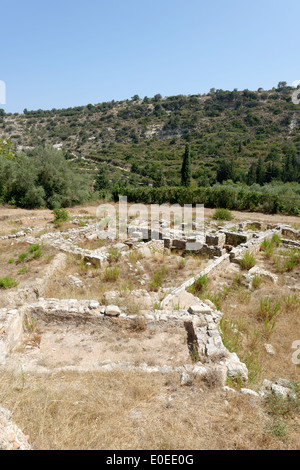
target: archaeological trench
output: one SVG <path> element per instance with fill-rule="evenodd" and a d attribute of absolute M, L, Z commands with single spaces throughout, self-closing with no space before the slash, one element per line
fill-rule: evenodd
<path fill-rule="evenodd" d="M 264 240 L 279 235 L 284 246 L 300 250 L 300 231 L 289 226 L 250 221 L 238 223 L 227 222 L 222 225 L 212 220 L 205 226 L 205 232 L 194 223 L 189 229 L 177 230 L 164 220 L 159 220 L 156 229 L 151 232 L 143 222 L 133 219 L 129 228 L 127 239 L 115 241 L 108 227 L 101 222 L 80 215 L 72 217 L 72 226 L 63 231 L 56 230 L 52 223 L 48 223 L 48 229 L 41 233 L 40 227 L 34 227 L 35 217 L 31 221 L 31 227 L 26 227 L 13 234 L 2 236 L 0 243 L 16 246 L 41 246 L 51 248 L 53 256 L 34 279 L 26 279 L 26 274 L 16 288 L 0 290 L 0 370 L 46 373 L 60 370 L 93 371 L 101 370 L 107 373 L 115 369 L 142 370 L 150 373 L 177 374 L 181 385 L 187 384 L 194 376 L 204 377 L 208 374 L 218 376 L 220 387 L 230 390 L 228 383 L 240 382 L 240 392 L 259 399 L 270 392 L 288 396 L 291 392 L 287 383 L 279 377 L 277 382 L 264 381 L 262 388 L 258 391 L 247 388 L 248 376 L 247 367 L 234 352 L 229 352 L 223 344 L 220 325 L 222 314 L 211 300 L 200 298 L 189 292 L 196 280 L 204 276 L 214 276 L 221 281 L 225 272 L 239 273 L 241 260 L 246 253 L 257 255 Z M 112 247 L 117 252 L 122 264 L 137 282 L 128 297 L 140 307 L 132 312 L 129 304 L 120 302 L 123 294 L 109 287 L 101 298 L 83 298 L 88 288 L 78 273 L 68 274 L 68 259 L 78 259 L 88 272 L 93 270 L 104 271 L 108 265 Z M 185 275 L 184 271 L 167 288 L 147 289 L 149 278 L 143 266 L 145 259 L 150 264 L 152 256 L 161 256 L 165 253 L 174 253 L 179 260 L 192 251 L 204 260 L 198 272 Z M 0 407 L 0 448 L 15 449 L 30 449 L 30 445 L 23 434 L 11 420 L 10 412 Z M 152 335 L 143 340 L 143 354 L 134 355 L 135 345 L 130 349 L 116 347 L 108 354 L 109 347 L 120 335 L 125 324 L 141 326 Z M 251 290 L 253 277 L 258 275 L 274 283 L 278 282 L 277 276 L 259 266 L 254 266 L 250 270 L 242 271 L 244 285 Z M 56 278 L 58 288 L 62 280 L 72 287 L 73 298 L 56 298 L 47 296 L 49 285 Z M 39 321 L 41 338 L 36 343 L 28 341 L 28 325 Z M 104 239 L 104 245 L 92 249 L 85 242 L 95 242 Z M 298 292 L 300 288 L 296 281 L 290 286 L 291 292 Z M 136 262 L 132 262 L 131 254 L 139 252 L 140 256 Z M 162 353 L 152 357 L 158 344 Z M 87 334 L 96 328 L 99 333 L 93 336 Z M 80 298 L 76 298 L 76 291 L 81 292 Z M 107 343 L 106 333 L 110 338 L 111 343 Z M 166 353 L 172 348 L 172 357 Z M 61 333 L 61 342 L 56 340 Z"/>

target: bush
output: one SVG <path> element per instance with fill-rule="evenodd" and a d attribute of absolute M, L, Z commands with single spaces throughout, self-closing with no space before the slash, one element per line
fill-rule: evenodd
<path fill-rule="evenodd" d="M 69 220 L 69 216 L 67 211 L 65 209 L 61 209 L 57 208 L 55 210 L 54 208 L 52 212 L 54 216 L 54 224 L 58 225 L 63 222 Z"/>
<path fill-rule="evenodd" d="M 23 153 L 19 153 L 12 159 L 4 158 L 0 151 L 0 199 L 4 202 L 31 209 L 42 207 L 55 208 L 66 207 L 82 203 L 89 199 L 91 193 L 89 187 L 90 183 L 89 178 L 86 173 L 84 176 L 74 172 L 70 165 L 66 160 L 63 153 L 50 146 L 48 147 L 39 147 L 32 151 L 30 157 Z"/>
<path fill-rule="evenodd" d="M 213 218 L 217 220 L 224 220 L 228 221 L 232 220 L 233 217 L 231 213 L 228 209 L 224 209 L 220 208 L 218 209 L 216 209 L 215 214 L 214 212 Z"/>

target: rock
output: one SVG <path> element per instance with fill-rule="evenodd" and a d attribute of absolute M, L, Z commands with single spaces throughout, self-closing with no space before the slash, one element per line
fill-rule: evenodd
<path fill-rule="evenodd" d="M 112 305 L 110 305 L 106 307 L 105 311 L 105 315 L 113 317 L 117 317 L 120 316 L 121 312 L 121 311 L 118 306 Z"/>
<path fill-rule="evenodd" d="M 142 412 L 140 408 L 135 408 L 137 409 L 132 409 L 129 413 L 129 417 L 132 419 L 139 419 L 143 418 L 143 416 Z"/>
<path fill-rule="evenodd" d="M 275 381 L 275 384 L 282 386 L 282 387 L 291 388 L 291 384 L 289 380 L 281 378 L 279 378 L 279 379 Z"/>
<path fill-rule="evenodd" d="M 249 276 L 252 282 L 254 276 L 256 275 L 262 277 L 263 277 L 268 280 L 269 280 L 275 284 L 278 282 L 278 276 L 266 270 L 262 269 L 257 266 L 255 266 L 249 270 L 248 273 Z"/>
<path fill-rule="evenodd" d="M 74 276 L 70 275 L 68 276 L 70 285 L 73 285 L 77 287 L 82 287 L 83 285 L 82 281 L 78 278 Z"/>
<path fill-rule="evenodd" d="M 203 366 L 201 366 L 195 365 L 193 369 L 193 374 L 200 376 L 205 376 L 207 373 L 207 368 Z"/>
<path fill-rule="evenodd" d="M 92 300 L 91 302 L 90 300 L 89 307 L 91 309 L 96 309 L 100 308 L 100 305 L 98 301 L 96 301 Z M 102 313 L 101 311 L 100 313 Z"/>
<path fill-rule="evenodd" d="M 227 368 L 229 377 L 236 381 L 241 380 L 242 384 L 248 381 L 248 370 L 245 364 L 241 362 L 236 354 L 237 353 L 229 353 L 229 354 L 225 361 L 225 364 Z"/>
<path fill-rule="evenodd" d="M 221 388 L 223 389 L 221 390 L 228 392 L 236 393 L 238 392 L 234 389 L 230 387 L 226 386 L 225 386 Z"/>
<path fill-rule="evenodd" d="M 180 384 L 183 385 L 189 386 L 192 385 L 192 381 L 190 375 L 185 372 L 184 371 L 181 375 L 180 380 Z"/>
<path fill-rule="evenodd" d="M 268 354 L 271 355 L 275 355 L 275 351 L 272 345 L 270 344 L 264 344 L 265 349 Z"/>
<path fill-rule="evenodd" d="M 188 308 L 188 312 L 195 315 L 207 314 L 211 314 L 211 308 L 203 304 L 198 304 L 200 305 L 192 305 Z"/>
<path fill-rule="evenodd" d="M 241 388 L 240 392 L 243 394 L 251 396 L 258 398 L 260 398 L 260 395 L 256 392 L 250 389 L 245 388 Z"/>
<path fill-rule="evenodd" d="M 273 385 L 272 383 L 271 389 L 274 394 L 283 398 L 287 398 L 290 396 L 291 392 L 291 390 L 290 389 L 274 383 Z"/>

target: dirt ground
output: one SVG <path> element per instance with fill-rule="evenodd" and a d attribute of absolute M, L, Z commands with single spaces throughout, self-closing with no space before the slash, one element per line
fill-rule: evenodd
<path fill-rule="evenodd" d="M 300 228 L 300 217 L 281 214 L 266 214 L 258 212 L 247 212 L 231 211 L 234 218 L 233 222 L 238 221 L 253 220 L 262 221 L 266 223 L 281 223 L 286 224 Z M 46 209 L 29 210 L 2 206 L 0 209 L 0 216 L 1 226 L 8 222 L 8 220 L 21 218 L 40 217 L 45 217 L 50 220 L 53 220 L 53 216 L 51 211 Z M 68 209 L 68 213 L 75 215 L 83 215 L 96 216 L 96 212 L 98 205 L 102 203 L 99 200 L 99 204 L 97 203 L 90 205 L 76 206 Z M 211 218 L 216 210 L 214 209 L 205 208 L 205 218 Z M 43 225 L 42 219 L 41 221 L 36 220 L 30 222 L 35 224 L 33 225 L 39 224 Z M 117 207 L 119 205 L 115 203 L 110 203 Z M 128 204 L 130 207 L 132 204 Z"/>
<path fill-rule="evenodd" d="M 90 368 L 105 361 L 116 362 L 129 362 L 134 365 L 146 363 L 150 366 L 161 366 L 166 365 L 174 367 L 191 362 L 187 346 L 185 328 L 175 328 L 135 331 L 128 321 L 124 324 L 119 320 L 107 320 L 98 325 L 55 324 L 51 323 L 47 324 L 41 322 L 36 326 L 34 335 L 30 334 L 26 335 L 22 344 L 16 351 L 23 356 L 22 362 L 36 361 L 37 365 L 50 368 L 54 367 L 75 366 Z M 40 338 L 40 342 L 33 342 L 36 338 Z"/>

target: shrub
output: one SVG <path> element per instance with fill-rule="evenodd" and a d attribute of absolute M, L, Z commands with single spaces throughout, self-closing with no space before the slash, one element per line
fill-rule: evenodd
<path fill-rule="evenodd" d="M 67 211 L 64 209 L 55 208 L 52 212 L 54 216 L 54 224 L 58 225 L 59 224 L 62 222 L 67 221 L 69 220 L 69 216 Z"/>
<path fill-rule="evenodd" d="M 224 220 L 229 221 L 233 219 L 233 217 L 230 211 L 231 210 L 221 208 L 217 208 L 213 216 L 214 219 L 219 220 Z"/>

